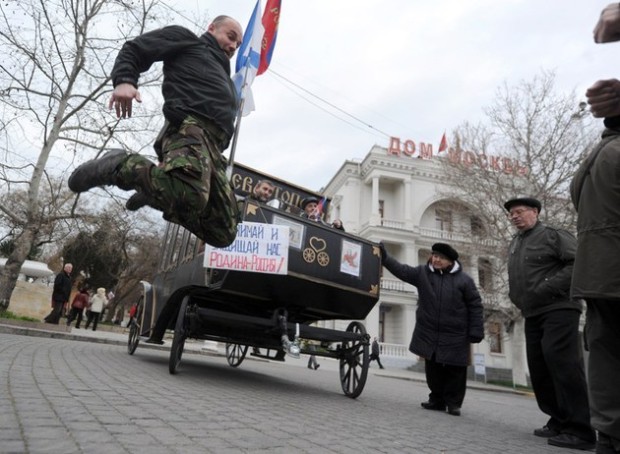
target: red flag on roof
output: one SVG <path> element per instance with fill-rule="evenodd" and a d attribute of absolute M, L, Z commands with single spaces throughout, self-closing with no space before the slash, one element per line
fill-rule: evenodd
<path fill-rule="evenodd" d="M 262 39 L 260 59 L 257 75 L 264 73 L 268 69 L 276 42 L 281 6 L 281 0 L 268 0 L 266 6 L 262 19 L 262 23 L 264 28 L 264 34 Z"/>
<path fill-rule="evenodd" d="M 442 136 L 438 150 L 438 153 L 440 153 L 448 150 L 448 145 L 445 132 L 444 132 Z"/>

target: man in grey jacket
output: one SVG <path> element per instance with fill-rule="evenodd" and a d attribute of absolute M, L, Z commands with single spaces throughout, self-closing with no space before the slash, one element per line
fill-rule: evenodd
<path fill-rule="evenodd" d="M 512 223 L 518 230 L 510 245 L 508 262 L 509 288 L 510 299 L 521 311 L 524 318 L 527 356 L 530 377 L 539 408 L 550 417 L 546 425 L 534 431 L 534 435 L 547 438 L 550 445 L 578 449 L 590 449 L 595 446 L 596 436 L 590 425 L 587 389 L 578 332 L 582 305 L 580 301 L 571 299 L 569 293 L 577 240 L 569 232 L 547 226 L 538 220 L 542 205 L 536 198 L 513 198 L 504 204 Z"/>

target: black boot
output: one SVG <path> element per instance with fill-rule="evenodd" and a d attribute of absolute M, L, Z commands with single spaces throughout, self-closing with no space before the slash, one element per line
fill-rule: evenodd
<path fill-rule="evenodd" d="M 92 188 L 97 186 L 112 185 L 118 185 L 118 177 L 116 171 L 128 155 L 123 149 L 113 149 L 102 156 L 101 158 L 88 161 L 77 168 L 71 175 L 68 181 L 69 188 L 74 192 L 79 193 L 87 191 Z"/>
<path fill-rule="evenodd" d="M 136 211 L 144 207 L 144 206 L 148 206 L 160 211 L 164 211 L 159 205 L 143 192 L 135 192 L 127 201 L 125 205 L 127 210 L 132 211 Z"/>

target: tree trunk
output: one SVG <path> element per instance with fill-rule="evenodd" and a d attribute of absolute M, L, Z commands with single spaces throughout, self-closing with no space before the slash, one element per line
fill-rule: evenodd
<path fill-rule="evenodd" d="M 35 233 L 33 229 L 28 227 L 15 239 L 15 249 L 9 256 L 3 269 L 0 270 L 0 313 L 8 310 L 10 304 L 10 300 L 20 273 L 21 268 L 27 257 L 35 238 Z"/>

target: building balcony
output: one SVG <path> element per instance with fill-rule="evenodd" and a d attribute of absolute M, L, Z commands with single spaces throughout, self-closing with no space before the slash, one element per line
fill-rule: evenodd
<path fill-rule="evenodd" d="M 396 279 L 391 279 L 381 278 L 381 290 L 397 292 L 402 293 L 415 293 L 414 287 L 400 280 Z"/>
<path fill-rule="evenodd" d="M 406 237 L 425 240 L 430 243 L 439 241 L 441 242 L 467 244 L 475 244 L 484 247 L 491 247 L 495 248 L 502 245 L 496 240 L 474 235 L 470 232 L 457 232 L 426 227 L 418 226 L 411 226 L 407 221 L 383 218 L 378 220 L 378 222 L 369 221 L 361 225 L 358 233 L 362 236 L 373 236 L 386 234 L 389 230 L 399 238 L 404 238 Z"/>
<path fill-rule="evenodd" d="M 475 243 L 484 246 L 492 247 L 497 246 L 497 241 L 490 239 L 485 239 L 481 237 L 472 235 L 471 233 L 462 233 L 423 227 L 419 226 L 419 227 L 414 228 L 414 233 L 418 233 L 420 237 L 435 240 L 442 240 L 446 242 L 456 242 L 468 244 Z"/>

